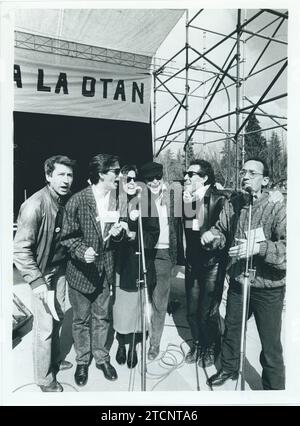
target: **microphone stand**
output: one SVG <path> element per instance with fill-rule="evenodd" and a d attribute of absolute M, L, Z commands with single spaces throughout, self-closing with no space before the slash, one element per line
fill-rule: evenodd
<path fill-rule="evenodd" d="M 249 196 L 250 200 L 249 205 L 248 228 L 247 240 L 246 251 L 246 262 L 244 274 L 244 280 L 242 294 L 243 303 L 241 332 L 240 351 L 239 374 L 239 378 L 241 378 L 241 382 L 240 386 L 242 391 L 246 390 L 245 389 L 245 364 L 246 346 L 246 342 L 247 322 L 249 310 L 250 292 L 250 286 L 251 282 L 254 278 L 255 270 L 249 268 L 250 239 L 251 223 L 253 200 L 253 194 L 249 191 Z M 250 273 L 253 274 L 250 280 Z"/>
<path fill-rule="evenodd" d="M 142 339 L 141 362 L 141 390 L 146 392 L 146 319 L 149 325 L 150 323 L 150 317 L 148 309 L 149 304 L 148 303 L 147 275 L 147 271 L 146 267 L 144 246 L 143 231 L 142 219 L 141 198 L 140 193 L 138 196 L 138 209 L 139 213 L 138 220 L 138 229 L 139 251 L 137 254 L 139 255 L 139 264 L 142 263 L 142 278 L 139 271 L 139 276 L 137 279 L 137 284 L 140 294 L 141 319 L 142 327 Z"/>

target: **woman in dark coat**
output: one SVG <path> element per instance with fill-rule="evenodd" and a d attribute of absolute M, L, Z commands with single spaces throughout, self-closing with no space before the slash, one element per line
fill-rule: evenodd
<path fill-rule="evenodd" d="M 127 361 L 128 368 L 134 368 L 138 361 L 136 346 L 141 340 L 141 334 L 142 328 L 140 302 L 140 293 L 137 286 L 137 280 L 139 277 L 139 259 L 136 252 L 139 251 L 138 234 L 137 186 L 136 182 L 137 170 L 135 165 L 126 165 L 121 169 L 120 184 L 120 191 L 124 190 L 127 199 L 125 203 L 122 203 L 122 195 L 120 198 L 120 220 L 127 222 L 128 226 L 127 236 L 118 247 L 116 266 L 116 276 L 115 297 L 113 307 L 113 325 L 116 332 L 116 337 L 119 344 L 116 355 L 116 360 L 119 364 L 123 364 Z M 159 236 L 159 226 L 157 218 L 145 217 L 142 219 L 146 264 L 147 270 L 153 261 L 151 254 Z M 129 344 L 129 349 L 126 355 L 126 344 Z"/>

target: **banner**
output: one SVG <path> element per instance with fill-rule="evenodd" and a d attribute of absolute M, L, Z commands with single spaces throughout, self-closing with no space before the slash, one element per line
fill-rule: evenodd
<path fill-rule="evenodd" d="M 14 84 L 15 88 L 14 105 L 14 111 L 62 115 L 132 121 L 138 122 L 149 123 L 150 119 L 151 75 L 147 70 L 140 70 L 134 67 L 95 61 L 78 59 L 67 56 L 36 52 L 17 48 L 14 63 Z"/>

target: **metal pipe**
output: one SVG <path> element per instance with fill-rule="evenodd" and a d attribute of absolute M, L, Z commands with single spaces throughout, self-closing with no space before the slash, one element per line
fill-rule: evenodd
<path fill-rule="evenodd" d="M 278 128 L 284 128 L 288 125 L 282 125 L 278 126 L 275 126 L 267 128 L 265 128 L 249 132 L 246 132 L 245 135 L 252 134 L 253 134 L 266 131 L 271 130 Z M 202 145 L 204 146 L 208 144 L 224 141 L 228 140 L 228 135 L 227 137 L 216 139 L 209 141 L 202 143 L 204 142 L 194 142 L 194 145 Z M 168 142 L 163 148 L 164 149 L 165 149 L 172 143 L 185 143 L 185 141 L 180 141 L 172 139 L 168 141 L 168 139 L 165 140 Z M 235 142 L 234 137 L 229 137 L 230 141 L 231 141 Z M 196 131 L 200 131 L 200 129 L 196 129 Z"/>
<path fill-rule="evenodd" d="M 190 27 L 196 29 L 211 33 L 217 35 L 219 35 L 224 37 L 227 35 L 225 34 L 210 30 L 200 27 L 190 25 Z M 236 40 L 236 38 L 234 37 L 229 37 L 232 39 Z"/>
<path fill-rule="evenodd" d="M 232 35 L 236 34 L 237 30 L 236 29 L 233 31 L 222 40 L 217 43 L 211 47 L 211 48 L 206 51 L 206 55 L 222 44 L 227 40 L 232 37 Z M 240 26 L 241 29 L 246 25 L 253 21 L 255 19 L 263 13 L 263 10 L 261 10 L 254 15 L 245 23 Z M 192 64 L 196 62 L 201 58 L 197 58 L 189 64 L 191 65 L 189 66 L 194 65 Z"/>
<path fill-rule="evenodd" d="M 162 65 L 161 65 L 156 72 L 157 73 L 159 74 L 161 71 L 162 70 L 163 70 L 168 63 L 169 63 L 181 53 L 183 52 L 185 48 L 181 48 L 183 49 L 179 49 L 181 50 L 179 51 L 171 58 Z"/>
<path fill-rule="evenodd" d="M 261 10 L 272 14 L 273 14 L 277 16 L 282 17 L 286 19 L 288 18 L 288 12 L 284 13 L 279 12 L 275 10 L 269 9 L 263 9 Z"/>
<path fill-rule="evenodd" d="M 190 21 L 185 24 L 188 26 L 190 26 L 191 22 L 193 22 L 199 15 L 204 9 L 200 9 L 193 17 Z"/>
<path fill-rule="evenodd" d="M 266 96 L 273 86 L 283 72 L 287 66 L 287 60 L 273 79 L 269 85 L 260 98 L 258 102 L 254 105 L 252 110 L 237 131 L 236 134 L 235 138 L 237 138 L 242 129 L 245 127 L 250 118 L 254 113 L 256 109 L 260 106 L 265 96 Z"/>
<path fill-rule="evenodd" d="M 199 98 L 201 99 L 205 99 L 205 97 L 199 95 L 195 95 L 189 94 L 189 97 Z M 184 93 L 176 92 L 172 91 L 174 92 L 171 93 L 183 96 L 185 95 Z M 167 93 L 170 91 L 164 90 L 159 89 L 158 92 Z"/>
<path fill-rule="evenodd" d="M 189 136 L 189 138 L 187 142 L 186 141 L 186 145 L 191 137 L 192 137 L 195 130 L 201 121 L 209 106 L 213 98 L 214 97 L 210 98 L 195 125 L 193 125 L 193 128 Z M 223 80 L 225 77 L 225 73 L 220 79 L 220 80 L 216 87 L 215 92 L 217 91 Z M 236 60 L 236 55 L 235 55 L 230 62 L 226 70 L 231 66 L 232 62 Z"/>
<path fill-rule="evenodd" d="M 199 59 L 202 58 L 203 58 L 212 65 L 216 68 L 223 73 L 224 73 L 224 70 L 214 63 L 214 62 L 207 58 L 206 53 L 204 54 L 202 54 L 192 47 L 191 48 L 192 50 L 199 55 Z M 226 76 L 235 82 L 235 79 L 230 74 L 226 73 Z"/>
<path fill-rule="evenodd" d="M 259 70 L 255 72 L 250 75 L 249 75 L 245 78 L 248 79 L 253 76 L 258 74 L 276 65 L 288 59 L 287 58 L 286 56 L 285 58 L 283 58 L 263 68 L 262 68 Z"/>
<path fill-rule="evenodd" d="M 153 72 L 154 84 L 153 82 L 154 87 L 153 108 L 153 153 L 155 156 L 156 148 L 156 126 L 157 120 L 156 122 L 157 109 L 156 90 L 156 76 Z M 156 64 L 156 60 L 154 56 L 154 68 Z"/>
<path fill-rule="evenodd" d="M 165 83 L 160 80 L 158 76 L 156 76 L 157 79 L 161 84 L 159 87 L 162 85 L 163 85 L 163 86 L 170 95 L 176 100 L 178 104 L 179 104 L 183 103 L 181 102 L 180 101 L 174 94 L 174 92 L 171 92 L 169 88 L 165 85 Z"/>
<path fill-rule="evenodd" d="M 254 64 L 248 74 L 251 75 L 251 74 L 262 57 L 268 48 L 271 43 L 272 39 L 271 41 L 270 39 L 264 48 Z M 273 38 L 276 34 L 282 25 L 284 21 L 284 19 L 283 18 L 277 27 L 274 31 L 271 37 Z"/>
<path fill-rule="evenodd" d="M 186 11 L 186 47 L 185 45 L 186 50 L 185 77 L 186 78 L 185 85 L 185 143 L 184 147 L 185 155 L 185 168 L 187 169 L 189 167 L 188 160 L 189 162 L 187 151 L 188 153 L 188 138 L 189 134 L 188 130 L 189 110 L 189 83 L 188 79 L 189 75 L 189 25 L 189 17 L 188 8 Z M 192 19 L 195 19 L 195 15 L 194 18 Z"/>
<path fill-rule="evenodd" d="M 277 17 L 274 21 L 272 21 L 265 26 L 259 30 L 257 32 L 255 35 L 252 35 L 245 40 L 245 42 L 246 42 L 255 36 L 256 34 L 261 32 L 270 26 L 274 23 L 278 21 L 280 18 L 281 17 Z"/>
<path fill-rule="evenodd" d="M 170 126 L 169 127 L 168 131 L 162 143 L 156 156 L 157 157 L 162 150 L 164 146 L 167 137 L 170 133 L 170 129 L 171 130 L 176 120 L 181 109 L 181 108 L 185 108 L 184 104 L 185 100 L 185 96 L 182 102 L 179 106 L 177 111 L 172 121 Z"/>
<path fill-rule="evenodd" d="M 222 69 L 226 66 L 227 62 L 228 61 L 236 46 L 236 42 L 235 42 L 232 47 L 230 51 L 225 60 L 225 61 L 222 66 Z M 209 91 L 208 90 L 208 95 L 206 96 L 209 96 L 214 87 L 217 80 L 215 80 L 212 85 Z M 233 68 L 234 67 L 237 65 L 233 64 Z"/>
<path fill-rule="evenodd" d="M 236 111 L 231 111 L 230 113 L 226 113 L 209 120 L 206 120 L 198 124 L 197 126 L 203 125 L 213 121 L 227 117 L 236 114 Z M 278 95 L 274 97 L 262 101 L 259 105 L 261 105 L 272 102 L 279 99 L 283 98 L 287 96 L 287 93 L 283 93 L 285 94 Z M 162 139 L 166 136 L 171 136 L 174 134 L 179 133 L 185 130 L 185 127 L 165 135 L 159 137 L 158 139 Z M 240 109 L 240 112 L 246 111 L 252 108 L 253 106 L 251 105 Z M 188 128 L 190 129 L 195 127 L 197 125 L 189 125 Z"/>
<path fill-rule="evenodd" d="M 240 123 L 240 85 L 241 87 L 240 78 L 240 48 L 241 26 L 241 9 L 238 9 L 237 16 L 237 47 L 236 54 L 237 58 L 236 81 L 236 134 L 238 135 L 238 130 L 240 126 L 239 121 Z M 238 136 L 236 138 L 236 146 L 235 177 L 235 188 L 237 191 L 239 179 L 238 173 L 239 167 L 239 145 Z M 243 163 L 243 157 L 242 160 Z"/>
<path fill-rule="evenodd" d="M 244 32 L 248 34 L 255 35 L 257 37 L 272 41 L 277 42 L 277 43 L 286 45 L 289 43 L 270 37 L 261 35 L 261 34 L 254 33 L 254 32 L 243 29 L 243 33 Z"/>

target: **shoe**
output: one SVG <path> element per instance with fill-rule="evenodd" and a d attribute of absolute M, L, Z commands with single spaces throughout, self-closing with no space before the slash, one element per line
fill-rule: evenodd
<path fill-rule="evenodd" d="M 127 364 L 128 368 L 133 368 L 137 365 L 138 361 L 137 352 L 135 347 L 131 347 L 130 345 L 127 357 Z"/>
<path fill-rule="evenodd" d="M 170 315 L 176 312 L 176 310 L 178 310 L 181 305 L 181 303 L 176 299 L 177 300 L 173 300 L 169 301 L 169 302 L 167 306 L 167 313 Z"/>
<path fill-rule="evenodd" d="M 61 384 L 55 380 L 54 380 L 48 385 L 39 385 L 43 393 L 44 392 L 63 392 L 63 388 Z"/>
<path fill-rule="evenodd" d="M 193 344 L 193 345 L 186 355 L 185 357 L 185 361 L 187 364 L 191 364 L 196 362 L 197 360 L 200 361 L 202 352 L 201 347 L 197 346 L 197 344 Z M 197 350 L 198 348 L 198 352 L 197 354 Z"/>
<path fill-rule="evenodd" d="M 105 361 L 105 362 L 100 364 L 96 364 L 96 367 L 99 369 L 103 371 L 104 377 L 108 380 L 113 381 L 117 380 L 118 376 L 116 371 L 115 368 L 111 365 L 109 361 Z"/>
<path fill-rule="evenodd" d="M 207 384 L 210 386 L 220 386 L 230 379 L 232 380 L 236 380 L 238 377 L 238 373 L 236 372 L 227 372 L 223 370 L 219 370 L 217 373 L 212 376 L 207 380 Z"/>
<path fill-rule="evenodd" d="M 126 360 L 126 347 L 124 346 L 120 346 L 119 344 L 116 355 L 116 359 L 117 363 L 121 365 L 125 364 Z"/>
<path fill-rule="evenodd" d="M 200 367 L 207 368 L 215 364 L 215 353 L 214 348 L 207 348 L 203 353 L 201 358 L 203 358 L 197 362 Z"/>
<path fill-rule="evenodd" d="M 74 377 L 75 379 L 75 383 L 79 386 L 85 386 L 88 380 L 88 364 L 79 364 L 81 365 L 77 365 L 77 366 Z"/>
<path fill-rule="evenodd" d="M 149 360 L 153 360 L 158 356 L 159 352 L 159 346 L 154 346 L 150 345 L 150 347 L 148 351 L 148 358 Z"/>

